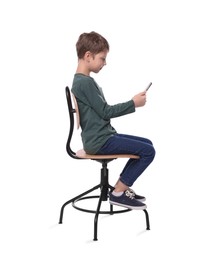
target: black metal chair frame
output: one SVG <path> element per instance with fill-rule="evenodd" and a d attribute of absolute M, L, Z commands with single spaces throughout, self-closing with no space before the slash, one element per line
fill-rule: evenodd
<path fill-rule="evenodd" d="M 108 201 L 108 195 L 109 191 L 115 188 L 109 184 L 109 176 L 108 163 L 115 159 L 120 158 L 124 158 L 120 155 L 112 156 L 104 156 L 105 158 L 100 157 L 102 156 L 94 156 L 88 155 L 90 156 L 81 157 L 77 156 L 77 153 L 72 150 L 70 146 L 74 128 L 74 114 L 76 113 L 76 109 L 73 107 L 72 102 L 71 94 L 68 86 L 67 88 L 66 86 L 65 91 L 67 102 L 70 121 L 70 126 L 69 133 L 66 145 L 66 150 L 68 154 L 71 158 L 79 160 L 88 159 L 94 160 L 102 164 L 100 182 L 99 184 L 69 200 L 62 205 L 60 213 L 59 224 L 62 224 L 63 221 L 64 207 L 71 203 L 74 208 L 81 211 L 95 214 L 94 223 L 94 236 L 93 240 L 96 241 L 98 240 L 98 220 L 99 214 L 109 214 L 111 215 L 119 213 L 124 213 L 132 210 L 127 208 L 122 208 L 122 206 L 120 210 L 114 210 L 112 205 L 110 203 L 110 210 L 101 211 L 101 207 L 102 201 Z M 95 199 L 98 198 L 98 204 L 96 210 L 92 210 L 84 208 L 77 206 L 77 202 L 87 199 Z M 146 221 L 146 229 L 150 231 L 150 225 L 148 212 L 145 208 L 144 210 Z M 85 196 L 88 194 L 98 189 L 100 189 L 99 195 L 95 196 Z"/>

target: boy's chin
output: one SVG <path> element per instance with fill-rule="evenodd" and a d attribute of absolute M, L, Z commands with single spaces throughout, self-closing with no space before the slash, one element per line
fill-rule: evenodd
<path fill-rule="evenodd" d="M 92 71 L 97 74 L 98 73 L 99 73 L 101 69 L 98 70 Z"/>

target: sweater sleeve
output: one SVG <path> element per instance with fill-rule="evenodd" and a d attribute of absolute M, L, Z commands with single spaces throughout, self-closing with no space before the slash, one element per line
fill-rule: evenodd
<path fill-rule="evenodd" d="M 78 91 L 72 90 L 73 92 L 76 96 L 78 98 L 87 105 L 89 105 L 99 116 L 105 120 L 108 120 L 112 118 L 118 117 L 135 112 L 135 108 L 133 100 L 125 101 L 127 102 L 119 103 L 114 105 L 110 105 L 107 103 L 102 91 L 102 90 L 95 82 L 91 77 L 89 80 L 88 78 L 86 84 L 79 84 L 80 86 L 79 88 L 83 95 L 79 95 Z"/>

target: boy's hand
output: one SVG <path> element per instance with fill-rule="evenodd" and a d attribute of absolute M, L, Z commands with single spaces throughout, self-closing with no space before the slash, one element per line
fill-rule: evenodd
<path fill-rule="evenodd" d="M 132 99 L 134 101 L 135 107 L 141 107 L 145 105 L 146 101 L 146 91 L 142 91 L 144 92 L 141 92 L 134 96 Z"/>

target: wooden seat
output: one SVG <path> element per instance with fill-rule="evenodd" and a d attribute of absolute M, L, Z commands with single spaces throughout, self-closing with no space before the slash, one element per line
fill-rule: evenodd
<path fill-rule="evenodd" d="M 66 206 L 71 203 L 73 207 L 79 210 L 86 212 L 95 214 L 94 223 L 94 241 L 98 240 L 97 228 L 98 224 L 98 218 L 99 214 L 108 214 L 112 215 L 118 213 L 122 213 L 127 212 L 132 210 L 130 209 L 120 207 L 120 209 L 113 209 L 113 205 L 110 205 L 110 210 L 101 210 L 101 203 L 108 200 L 108 193 L 115 188 L 109 184 L 109 178 L 108 163 L 115 159 L 124 158 L 130 158 L 138 160 L 140 156 L 129 154 L 125 154 L 103 155 L 94 155 L 88 154 L 82 149 L 76 152 L 73 151 L 71 147 L 71 141 L 75 124 L 74 115 L 75 114 L 77 130 L 80 128 L 80 118 L 78 106 L 76 99 L 70 91 L 68 87 L 66 87 L 65 90 L 68 108 L 70 122 L 69 127 L 69 132 L 67 141 L 66 146 L 66 150 L 69 156 L 72 158 L 80 160 L 93 160 L 101 163 L 102 167 L 100 173 L 100 183 L 86 191 L 80 194 L 69 200 L 62 205 L 60 213 L 59 224 L 62 224 L 65 205 Z M 95 210 L 91 210 L 86 208 L 78 207 L 77 202 L 85 199 L 98 199 L 97 206 Z M 145 208 L 144 210 L 146 221 L 146 229 L 149 230 L 150 228 L 148 211 Z M 85 196 L 92 192 L 99 189 L 99 195 L 95 196 Z M 85 171 L 88 176 L 88 169 Z M 74 103 L 74 108 L 72 104 L 72 103 Z"/>
<path fill-rule="evenodd" d="M 82 159 L 90 159 L 94 160 L 107 159 L 113 159 L 124 158 L 128 158 L 139 159 L 139 156 L 128 154 L 121 154 L 105 155 L 94 155 L 88 154 L 83 150 L 85 149 L 81 149 L 76 152 L 76 156 Z"/>

